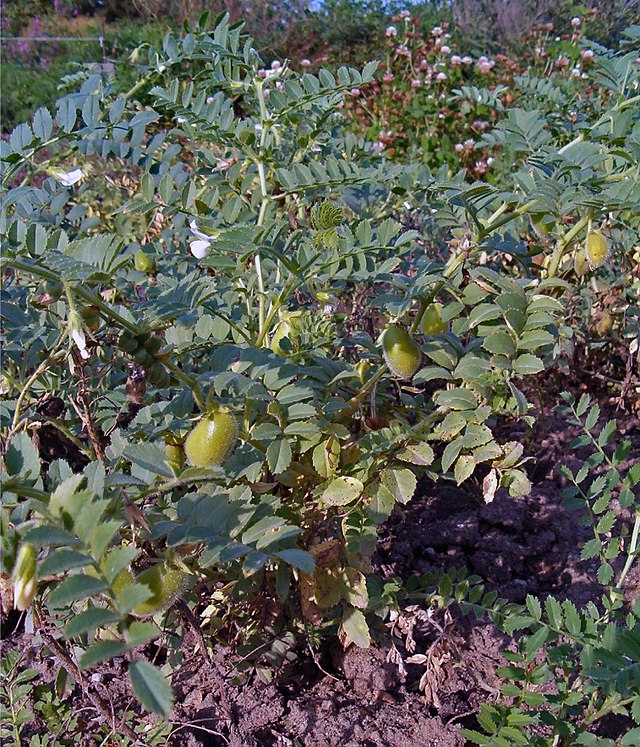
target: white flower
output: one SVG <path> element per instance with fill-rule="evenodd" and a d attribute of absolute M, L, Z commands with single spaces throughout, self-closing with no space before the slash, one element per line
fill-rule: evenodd
<path fill-rule="evenodd" d="M 462 63 L 466 65 L 472 64 L 473 60 L 471 56 L 470 56 L 467 55 L 462 58 Z"/>
<path fill-rule="evenodd" d="M 462 58 L 460 56 L 456 55 L 452 55 L 451 60 L 450 58 L 451 65 L 455 67 L 459 66 L 462 62 Z"/>
<path fill-rule="evenodd" d="M 210 242 L 210 235 L 205 233 L 198 228 L 195 218 L 190 221 L 190 228 L 193 234 L 199 238 Z"/>
<path fill-rule="evenodd" d="M 443 34 L 443 30 L 441 27 L 437 26 L 432 29 L 432 35 L 433 35 L 437 37 L 441 36 Z"/>
<path fill-rule="evenodd" d="M 219 235 L 218 230 L 208 234 L 199 229 L 195 219 L 190 220 L 190 228 L 192 232 L 198 239 L 198 240 L 190 242 L 190 250 L 193 256 L 197 259 L 204 259 L 210 253 L 211 245 Z"/>
<path fill-rule="evenodd" d="M 445 45 L 441 47 L 441 50 L 442 54 L 446 55 L 450 54 L 451 50 L 449 46 Z"/>
<path fill-rule="evenodd" d="M 444 81 L 448 78 L 447 77 L 446 73 L 442 72 L 439 72 L 436 77 L 437 80 L 440 81 Z"/>
<path fill-rule="evenodd" d="M 282 64 L 279 60 L 275 60 L 271 62 L 271 69 L 275 71 L 280 69 L 282 68 Z"/>
<path fill-rule="evenodd" d="M 211 242 L 204 240 L 197 240 L 190 243 L 190 250 L 193 256 L 197 259 L 203 259 L 207 257 L 210 252 Z"/>
<path fill-rule="evenodd" d="M 423 82 L 419 79 L 413 79 L 411 82 L 411 88 L 414 89 L 420 88 Z"/>
<path fill-rule="evenodd" d="M 404 10 L 400 12 L 400 17 L 405 20 L 411 18 L 411 14 L 408 10 Z"/>
<path fill-rule="evenodd" d="M 585 49 L 581 50 L 580 54 L 583 59 L 583 60 L 588 61 L 592 60 L 594 56 L 594 51 L 590 49 Z"/>
<path fill-rule="evenodd" d="M 385 32 L 385 36 L 388 37 L 393 37 L 397 35 L 397 28 L 394 26 L 388 26 Z"/>
<path fill-rule="evenodd" d="M 581 23 L 581 19 L 578 17 L 573 17 L 571 21 L 571 25 L 575 28 L 579 27 Z"/>
<path fill-rule="evenodd" d="M 579 78 L 581 75 L 581 71 L 579 66 L 577 66 L 573 68 L 571 72 L 571 76 L 575 78 Z"/>
<path fill-rule="evenodd" d="M 305 58 L 304 58 L 300 60 L 300 63 L 301 67 L 306 68 L 310 67 L 311 66 L 311 62 L 309 59 Z"/>
<path fill-rule="evenodd" d="M 77 168 L 67 172 L 57 171 L 54 174 L 55 178 L 62 184 L 67 187 L 72 186 L 80 181 L 84 177 L 84 173 L 81 168 Z"/>
<path fill-rule="evenodd" d="M 464 145 L 461 143 L 456 143 L 454 147 L 455 152 L 459 153 L 463 151 L 464 149 Z"/>
<path fill-rule="evenodd" d="M 87 344 L 81 318 L 75 309 L 71 309 L 68 316 L 69 334 L 78 349 L 82 358 L 86 360 L 90 358 L 90 354 L 87 348 Z"/>

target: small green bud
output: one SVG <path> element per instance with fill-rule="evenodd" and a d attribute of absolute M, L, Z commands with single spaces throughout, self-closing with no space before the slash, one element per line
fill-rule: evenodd
<path fill-rule="evenodd" d="M 13 574 L 14 592 L 14 607 L 22 612 L 28 609 L 35 595 L 37 588 L 36 566 L 37 554 L 35 548 L 30 544 L 23 544 L 19 550 Z"/>

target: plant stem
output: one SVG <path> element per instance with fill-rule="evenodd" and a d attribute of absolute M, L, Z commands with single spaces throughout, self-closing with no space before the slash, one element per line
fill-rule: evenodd
<path fill-rule="evenodd" d="M 40 501 L 45 502 L 49 501 L 50 494 L 44 491 L 22 484 L 14 485 L 8 484 L 3 486 L 3 491 L 21 497 L 33 498 Z"/>
<path fill-rule="evenodd" d="M 501 213 L 506 210 L 507 204 L 505 203 L 489 218 L 487 224 L 481 227 L 478 237 L 479 241 L 497 229 L 508 223 L 527 212 L 539 202 L 539 200 L 534 199 L 517 208 L 506 216 L 500 217 Z"/>
<path fill-rule="evenodd" d="M 588 225 L 589 217 L 583 217 L 575 225 L 565 236 L 558 240 L 551 256 L 550 263 L 547 272 L 547 277 L 551 278 L 556 276 L 565 249 L 582 230 Z"/>
<path fill-rule="evenodd" d="M 387 371 L 389 370 L 387 364 L 382 364 L 374 375 L 367 381 L 358 394 L 349 401 L 348 406 L 348 412 L 353 413 L 358 405 L 360 405 L 366 398 L 368 394 Z M 417 329 L 426 309 L 444 286 L 445 282 L 444 280 L 437 283 L 429 294 L 422 300 L 418 311 L 409 330 L 410 333 L 414 333 Z"/>
<path fill-rule="evenodd" d="M 56 428 L 78 448 L 85 456 L 91 460 L 93 456 L 90 451 L 86 448 L 78 438 L 72 434 L 66 426 L 58 420 L 54 419 L 49 419 L 43 422 L 46 425 L 50 425 Z"/>
<path fill-rule="evenodd" d="M 262 200 L 257 223 L 258 227 L 263 225 L 270 200 L 267 183 L 264 163 L 265 149 L 270 117 L 266 105 L 264 94 L 263 81 L 259 79 L 255 81 L 255 88 L 260 110 L 261 122 L 261 133 L 258 156 L 255 162 L 258 171 Z M 254 256 L 254 261 L 258 285 L 259 323 L 258 330 L 259 338 L 264 340 L 265 318 L 266 314 L 265 301 L 265 289 L 259 249 Z"/>
<path fill-rule="evenodd" d="M 621 587 L 636 557 L 636 553 L 638 546 L 638 541 L 640 533 L 640 512 L 636 511 L 636 516 L 628 549 L 626 561 L 618 579 L 616 586 L 617 588 Z"/>
<path fill-rule="evenodd" d="M 281 292 L 276 300 L 272 305 L 267 316 L 262 329 L 256 342 L 256 347 L 261 347 L 264 343 L 266 337 L 271 327 L 271 325 L 278 311 L 284 304 L 288 296 L 293 290 L 297 280 L 295 277 L 291 277 Z"/>
<path fill-rule="evenodd" d="M 68 331 L 65 330 L 56 344 L 44 361 L 39 365 L 23 387 L 17 399 L 15 412 L 5 445 L 5 451 L 8 446 L 15 433 L 17 432 L 22 410 L 22 404 L 30 389 L 36 381 L 48 368 L 55 359 L 63 344 L 68 335 Z"/>
<path fill-rule="evenodd" d="M 109 318 L 115 323 L 137 335 L 142 331 L 140 327 L 134 323 L 127 320 L 121 316 L 107 304 L 99 295 L 78 283 L 72 288 L 75 295 L 80 297 L 88 303 L 97 306 L 103 315 Z M 6 267 L 38 277 L 60 283 L 60 277 L 53 272 L 39 266 L 24 262 L 18 258 L 10 258 L 4 261 Z"/>
<path fill-rule="evenodd" d="M 169 370 L 192 391 L 195 400 L 202 413 L 206 412 L 205 400 L 201 390 L 196 380 L 187 374 L 174 363 L 171 361 L 163 361 L 163 365 Z"/>

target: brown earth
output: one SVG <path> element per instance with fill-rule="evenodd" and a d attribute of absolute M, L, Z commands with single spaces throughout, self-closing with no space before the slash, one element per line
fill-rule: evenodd
<path fill-rule="evenodd" d="M 303 645 L 295 662 L 286 666 L 269 685 L 256 678 L 240 679 L 230 652 L 218 645 L 210 661 L 196 651 L 199 636 L 188 635 L 182 646 L 183 658 L 172 677 L 176 695 L 172 732 L 152 744 L 254 747 L 457 747 L 467 744 L 459 733 L 461 726 L 476 727 L 474 714 L 481 702 L 496 700 L 500 683 L 495 668 L 504 662 L 500 653 L 514 644 L 487 622 L 474 622 L 458 613 L 435 612 L 415 606 L 405 609 L 395 624 L 394 648 L 343 649 L 335 639 L 325 641 L 313 659 Z M 579 543 L 590 535 L 577 514 L 563 509 L 561 463 L 575 468 L 583 456 L 569 447 L 577 432 L 554 415 L 537 429 L 527 453 L 535 455 L 528 468 L 534 489 L 526 499 L 514 499 L 500 492 L 492 503 L 484 505 L 469 491 L 449 484 L 422 482 L 419 496 L 389 519 L 374 559 L 375 571 L 384 577 L 406 578 L 441 568 L 466 567 L 508 600 L 521 603 L 527 594 L 554 595 L 581 605 L 600 598 L 602 591 L 596 582 L 593 562 L 580 561 Z M 115 715 L 134 707 L 122 659 L 115 659 L 91 675 L 84 694 L 76 687 L 69 697 L 81 737 L 55 744 L 98 745 L 91 734 L 108 719 L 86 693 L 95 691 Z M 56 670 L 50 651 L 43 656 L 40 640 L 28 634 L 20 627 L 12 634 L 15 618 L 6 622 L 1 653 L 21 648 L 25 654 L 24 665 L 40 669 L 39 683 L 51 686 Z M 599 735 L 617 738 L 629 727 L 624 719 L 610 718 L 598 724 Z M 638 441 L 638 419 L 622 418 L 621 434 Z M 39 714 L 25 734 L 46 734 L 47 728 Z M 639 575 L 631 573 L 626 587 L 629 599 L 635 598 Z M 415 652 L 429 655 L 426 663 L 403 663 Z M 505 428 L 504 441 L 532 436 Z M 142 744 L 146 744 L 144 726 L 153 723 L 153 718 L 140 717 Z M 620 521 L 630 518 L 621 511 Z"/>

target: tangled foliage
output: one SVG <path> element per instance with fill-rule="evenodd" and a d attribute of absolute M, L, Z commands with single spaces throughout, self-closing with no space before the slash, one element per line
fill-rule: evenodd
<path fill-rule="evenodd" d="M 638 72 L 634 54 L 604 56 L 597 61 L 599 85 L 608 90 L 570 125 L 551 121 L 540 110 L 509 109 L 490 134 L 514 166 L 505 184 L 471 183 L 460 174 L 387 160 L 369 143 L 343 131 L 344 93 L 371 83 L 377 66 L 299 74 L 279 62 L 266 69 L 242 29 L 221 15 L 210 29 L 206 15 L 180 39 L 167 35 L 161 49 L 150 48 L 139 81 L 123 96 L 101 74 L 90 74 L 79 89 L 15 129 L 1 151 L 7 190 L 3 204 L 3 484 L 4 563 L 23 608 L 34 600 L 36 618 L 54 620 L 61 645 L 72 646 L 81 670 L 128 652 L 132 689 L 146 708 L 167 715 L 173 706 L 171 689 L 163 674 L 143 657 L 145 643 L 171 646 L 163 631 L 186 624 L 184 608 L 197 610 L 211 635 L 254 651 L 252 667 L 275 661 L 256 642 L 287 641 L 312 629 L 364 648 L 385 632 L 385 619 L 400 603 L 371 569 L 379 528 L 398 505 L 412 500 L 420 476 L 479 484 L 487 502 L 501 486 L 517 497 L 530 490 L 522 444 L 497 440 L 493 429 L 501 418 L 532 420 L 521 381 L 555 363 L 571 331 L 562 320 L 576 253 L 598 227 L 615 254 L 629 252 L 638 226 Z M 542 220 L 548 239 L 529 241 L 508 228 Z M 19 546 L 38 556 L 37 571 L 15 560 Z M 590 258 L 585 272 L 599 272 L 611 260 Z"/>

